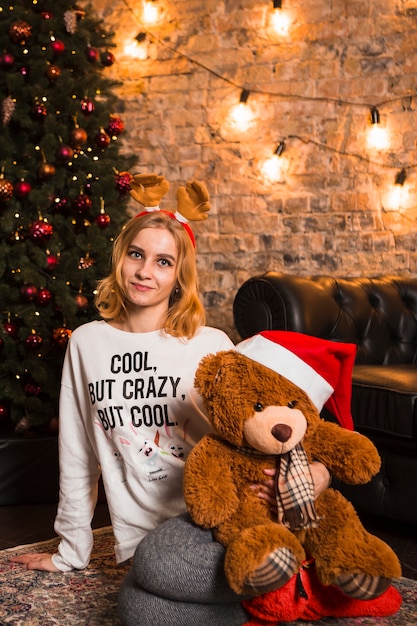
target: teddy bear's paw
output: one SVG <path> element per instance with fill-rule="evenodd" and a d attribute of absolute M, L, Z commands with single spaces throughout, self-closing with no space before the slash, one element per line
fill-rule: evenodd
<path fill-rule="evenodd" d="M 335 579 L 334 584 L 339 587 L 342 592 L 349 597 L 361 600 L 370 600 L 378 597 L 387 590 L 393 579 L 377 576 L 373 576 L 363 573 L 344 573 Z"/>
<path fill-rule="evenodd" d="M 244 582 L 243 593 L 253 595 L 258 595 L 278 589 L 291 579 L 293 575 L 297 572 L 300 564 L 298 559 L 289 547 L 281 547 L 270 553 L 264 562 L 252 573 L 247 576 Z"/>

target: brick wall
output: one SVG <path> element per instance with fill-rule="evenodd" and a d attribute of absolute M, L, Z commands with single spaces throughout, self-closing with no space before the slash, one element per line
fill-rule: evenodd
<path fill-rule="evenodd" d="M 417 0 L 282 0 L 293 21 L 289 37 L 275 35 L 270 26 L 273 1 L 251 0 L 155 0 L 162 17 L 155 26 L 142 26 L 142 3 L 137 0 L 94 0 L 94 6 L 109 28 L 116 32 L 116 63 L 107 71 L 122 81 L 119 91 L 124 103 L 125 149 L 139 155 L 138 171 L 163 173 L 173 184 L 163 206 L 174 208 L 176 187 L 193 177 L 207 182 L 213 206 L 209 220 L 195 226 L 202 291 L 210 324 L 223 328 L 236 340 L 231 307 L 236 289 L 250 276 L 271 269 L 304 274 L 372 275 L 383 272 L 417 274 L 417 168 L 417 105 L 413 96 L 417 90 Z M 230 109 L 239 101 L 242 86 L 251 91 L 247 103 L 258 116 L 247 131 L 236 130 L 229 122 Z M 381 125 L 389 132 L 390 146 L 382 151 L 370 150 L 366 143 L 372 105 L 378 105 Z M 278 182 L 270 182 L 260 173 L 260 166 L 284 139 L 286 171 Z M 144 30 L 147 59 L 139 60 L 125 54 L 123 46 Z M 404 167 L 408 173 L 400 206 L 388 200 L 398 171 Z"/>

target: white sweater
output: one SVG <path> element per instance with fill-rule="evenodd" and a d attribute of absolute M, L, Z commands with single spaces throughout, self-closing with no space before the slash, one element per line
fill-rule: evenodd
<path fill-rule="evenodd" d="M 93 541 L 91 522 L 97 498 L 97 483 L 101 471 L 115 539 L 116 562 L 123 562 L 132 556 L 136 547 L 146 533 L 165 520 L 185 510 L 182 488 L 184 462 L 191 449 L 210 428 L 201 410 L 200 399 L 193 388 L 196 367 L 203 356 L 234 347 L 227 335 L 220 330 L 205 327 L 189 341 L 163 334 L 159 331 L 136 334 L 115 329 L 104 321 L 93 321 L 80 327 L 73 332 L 68 345 L 61 381 L 59 446 L 60 452 L 60 498 L 54 527 L 61 539 L 57 554 L 52 555 L 55 566 L 62 571 L 85 568 L 89 562 Z"/>

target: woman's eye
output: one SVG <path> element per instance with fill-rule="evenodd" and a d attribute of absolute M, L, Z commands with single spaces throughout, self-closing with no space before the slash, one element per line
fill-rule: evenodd
<path fill-rule="evenodd" d="M 254 406 L 254 408 L 255 412 L 262 412 L 264 407 L 262 403 L 258 402 L 256 402 Z"/>
<path fill-rule="evenodd" d="M 288 408 L 292 409 L 294 409 L 297 403 L 294 399 L 294 401 L 289 401 L 287 404 Z"/>
<path fill-rule="evenodd" d="M 130 250 L 129 252 L 128 250 L 127 256 L 132 258 L 137 259 L 142 258 L 142 257 L 141 253 L 135 250 Z"/>
<path fill-rule="evenodd" d="M 160 259 L 159 263 L 161 263 L 159 264 L 165 267 L 166 266 L 170 266 L 172 265 L 170 261 L 167 259 Z"/>

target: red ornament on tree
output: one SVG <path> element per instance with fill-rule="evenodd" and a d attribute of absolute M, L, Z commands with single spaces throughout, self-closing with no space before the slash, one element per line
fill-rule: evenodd
<path fill-rule="evenodd" d="M 25 342 L 26 346 L 31 349 L 37 349 L 41 347 L 43 343 L 43 339 L 40 335 L 33 331 L 26 339 Z"/>
<path fill-rule="evenodd" d="M 53 297 L 51 292 L 47 289 L 45 288 L 41 288 L 36 295 L 36 303 L 39 305 L 44 306 L 50 303 L 51 302 Z"/>
<path fill-rule="evenodd" d="M 38 290 L 36 286 L 32 284 L 26 284 L 22 286 L 20 291 L 23 298 L 28 301 L 33 301 L 35 298 L 38 292 Z"/>
<path fill-rule="evenodd" d="M 12 338 L 16 338 L 17 336 L 18 327 L 16 323 L 10 320 L 7 321 L 3 323 L 3 328 L 6 333 Z"/>
<path fill-rule="evenodd" d="M 112 52 L 108 51 L 105 52 L 100 55 L 101 63 L 105 66 L 110 66 L 114 64 L 115 60 L 115 58 Z"/>
<path fill-rule="evenodd" d="M 116 174 L 115 182 L 115 186 L 118 191 L 122 195 L 128 194 L 131 188 L 130 186 L 130 182 L 133 177 L 128 171 L 124 171 Z"/>
<path fill-rule="evenodd" d="M 34 241 L 43 241 L 51 237 L 53 233 L 53 229 L 52 225 L 47 222 L 43 220 L 36 220 L 30 225 L 29 230 L 29 234 Z"/>
<path fill-rule="evenodd" d="M 42 11 L 41 14 L 42 18 L 47 20 L 52 19 L 53 19 L 53 13 L 49 11 Z"/>
<path fill-rule="evenodd" d="M 96 144 L 99 148 L 103 149 L 107 148 L 110 143 L 111 139 L 108 134 L 103 130 L 105 129 L 101 129 L 99 133 L 96 136 L 95 140 Z"/>
<path fill-rule="evenodd" d="M 92 204 L 92 199 L 87 195 L 82 193 L 77 196 L 73 201 L 73 207 L 77 210 L 81 212 L 85 212 L 89 210 L 91 208 Z"/>
<path fill-rule="evenodd" d="M 89 116 L 93 113 L 95 109 L 95 105 L 93 101 L 89 99 L 85 98 L 85 99 L 81 100 L 80 107 L 82 112 L 85 116 Z"/>
<path fill-rule="evenodd" d="M 73 158 L 74 153 L 73 149 L 69 146 L 65 145 L 61 145 L 58 149 L 56 154 L 57 160 L 63 163 L 65 163 L 69 161 Z"/>
<path fill-rule="evenodd" d="M 92 46 L 88 46 L 86 50 L 86 55 L 88 60 L 92 63 L 97 63 L 100 57 L 100 54 L 98 49 Z"/>
<path fill-rule="evenodd" d="M 54 271 L 59 263 L 59 258 L 55 255 L 48 253 L 47 254 L 47 269 L 52 272 Z"/>
<path fill-rule="evenodd" d="M 2 421 L 6 420 L 9 416 L 9 409 L 7 405 L 3 403 L 0 403 L 0 421 Z"/>
<path fill-rule="evenodd" d="M 22 179 L 22 180 L 17 183 L 16 184 L 14 188 L 14 192 L 16 196 L 20 199 L 23 199 L 27 197 L 31 190 L 32 189 L 30 184 Z"/>
<path fill-rule="evenodd" d="M 107 213 L 103 212 L 98 215 L 95 219 L 95 221 L 101 229 L 105 228 L 110 224 L 111 220 L 110 216 Z"/>
<path fill-rule="evenodd" d="M 9 180 L 5 179 L 3 175 L 1 175 L 0 178 L 0 201 L 6 202 L 6 201 L 10 200 L 13 196 L 14 189 L 13 185 Z"/>
<path fill-rule="evenodd" d="M 119 136 L 124 130 L 124 123 L 120 117 L 116 115 L 111 115 L 109 121 L 108 125 L 106 129 L 107 133 L 111 136 Z"/>
<path fill-rule="evenodd" d="M 15 57 L 10 53 L 5 52 L 4 54 L 0 55 L 0 67 L 3 69 L 7 69 L 11 68 L 14 64 L 15 60 Z"/>
<path fill-rule="evenodd" d="M 86 296 L 80 293 L 76 295 L 74 299 L 77 306 L 79 310 L 87 309 L 88 307 L 88 300 Z"/>
<path fill-rule="evenodd" d="M 55 56 L 59 56 L 61 54 L 65 51 L 65 43 L 60 40 L 53 40 L 50 45 L 53 52 Z"/>

